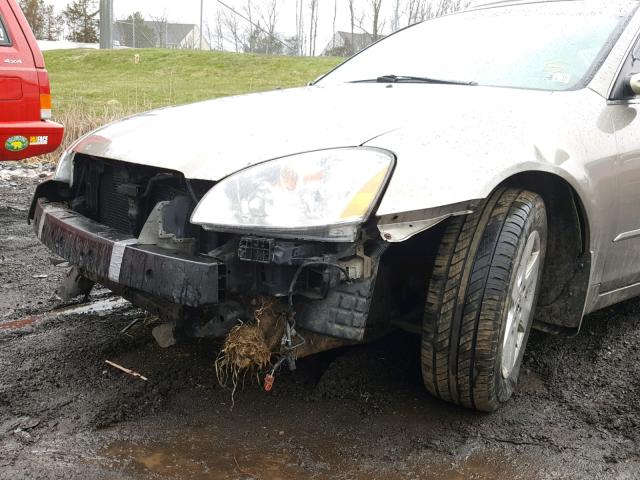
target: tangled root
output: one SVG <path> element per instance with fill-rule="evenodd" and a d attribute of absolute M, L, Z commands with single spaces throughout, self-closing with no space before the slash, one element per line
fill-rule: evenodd
<path fill-rule="evenodd" d="M 271 354 L 259 325 L 260 324 L 245 324 L 234 327 L 228 335 L 216 363 L 216 367 L 224 367 L 221 369 L 216 369 L 220 372 L 228 368 L 234 369 L 240 371 L 254 367 L 260 369 L 265 367 L 270 363 Z"/>
<path fill-rule="evenodd" d="M 232 401 L 241 376 L 253 371 L 258 379 L 260 373 L 270 366 L 272 355 L 278 351 L 283 334 L 287 317 L 287 313 L 277 300 L 272 298 L 258 298 L 258 306 L 254 313 L 254 322 L 240 325 L 233 328 L 226 338 L 219 355 L 215 362 L 216 375 L 220 384 L 226 387 L 230 381 L 232 388 Z"/>

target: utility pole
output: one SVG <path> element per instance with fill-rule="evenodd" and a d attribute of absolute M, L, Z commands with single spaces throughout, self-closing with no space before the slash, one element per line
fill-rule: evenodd
<path fill-rule="evenodd" d="M 199 41 L 200 49 L 201 50 L 203 50 L 203 20 L 204 4 L 204 0 L 200 0 L 201 5 L 200 6 L 200 33 L 199 31 L 200 37 Z"/>
<path fill-rule="evenodd" d="M 100 18 L 99 22 L 100 38 L 100 49 L 109 49 L 113 48 L 113 21 L 114 15 L 113 4 L 113 0 L 100 0 Z"/>

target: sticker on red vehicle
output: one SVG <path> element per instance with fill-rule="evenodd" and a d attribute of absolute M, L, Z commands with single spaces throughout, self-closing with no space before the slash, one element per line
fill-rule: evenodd
<path fill-rule="evenodd" d="M 47 136 L 31 136 L 29 140 L 29 144 L 32 146 L 43 145 L 48 145 L 49 141 L 49 137 Z"/>
<path fill-rule="evenodd" d="M 26 137 L 22 136 L 15 136 L 8 139 L 5 144 L 6 149 L 11 152 L 19 152 L 25 150 L 29 145 L 29 141 Z"/>

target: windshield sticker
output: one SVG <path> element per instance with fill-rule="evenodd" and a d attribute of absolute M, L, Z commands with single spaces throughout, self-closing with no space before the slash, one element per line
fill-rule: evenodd
<path fill-rule="evenodd" d="M 29 144 L 33 146 L 40 145 L 48 145 L 48 136 L 31 136 L 29 140 Z"/>
<path fill-rule="evenodd" d="M 554 62 L 550 62 L 546 63 L 544 69 L 546 72 L 555 73 L 564 71 L 567 69 L 567 65 L 563 62 L 559 62 L 555 61 Z"/>
<path fill-rule="evenodd" d="M 19 152 L 26 149 L 29 145 L 29 141 L 26 137 L 22 136 L 15 136 L 10 138 L 6 141 L 5 146 L 6 150 L 13 152 Z"/>
<path fill-rule="evenodd" d="M 559 73 L 555 73 L 551 76 L 551 80 L 558 83 L 569 84 L 571 80 L 571 76 L 569 73 L 557 72 Z"/>

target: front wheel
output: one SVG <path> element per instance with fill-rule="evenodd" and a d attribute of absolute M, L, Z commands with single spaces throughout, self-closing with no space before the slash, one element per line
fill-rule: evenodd
<path fill-rule="evenodd" d="M 467 216 L 452 219 L 447 226 L 437 256 L 429 287 L 423 325 L 422 354 L 422 370 L 425 386 L 434 395 L 444 400 L 481 411 L 494 411 L 511 397 L 517 381 L 535 310 L 545 258 L 547 238 L 547 220 L 544 202 L 539 195 L 525 190 L 509 188 L 496 191 L 478 211 Z"/>

